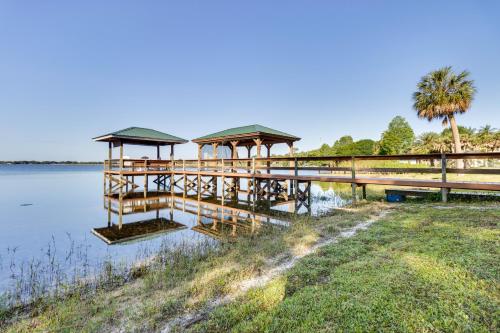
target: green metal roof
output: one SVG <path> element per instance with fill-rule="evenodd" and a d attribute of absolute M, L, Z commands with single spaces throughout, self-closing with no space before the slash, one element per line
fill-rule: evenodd
<path fill-rule="evenodd" d="M 256 124 L 251 125 L 233 128 L 203 136 L 193 140 L 194 141 L 198 141 L 212 139 L 228 137 L 233 137 L 241 135 L 256 134 L 266 134 L 274 136 L 284 137 L 293 140 L 300 140 L 300 138 L 287 133 L 276 130 L 271 128 Z"/>
<path fill-rule="evenodd" d="M 117 131 L 97 137 L 93 138 L 94 141 L 111 141 L 114 139 L 124 139 L 129 140 L 158 142 L 169 143 L 184 143 L 188 142 L 187 140 L 165 133 L 151 129 L 138 127 L 130 127 L 125 129 Z"/>

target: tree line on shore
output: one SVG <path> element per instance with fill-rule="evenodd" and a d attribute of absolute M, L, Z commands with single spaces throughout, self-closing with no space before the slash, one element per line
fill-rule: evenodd
<path fill-rule="evenodd" d="M 441 132 L 425 132 L 417 136 L 407 121 L 402 116 L 396 116 L 389 124 L 387 129 L 381 135 L 380 140 L 364 139 L 355 141 L 350 135 L 342 136 L 331 145 L 324 143 L 320 148 L 298 153 L 295 155 L 309 157 L 338 155 L 336 156 L 363 155 L 378 155 L 411 154 L 448 153 L 455 152 L 453 135 L 450 128 L 446 128 Z M 460 144 L 463 151 L 470 151 L 491 152 L 500 150 L 500 130 L 496 129 L 489 125 L 486 125 L 477 129 L 469 127 L 458 126 L 458 131 L 460 135 Z"/>

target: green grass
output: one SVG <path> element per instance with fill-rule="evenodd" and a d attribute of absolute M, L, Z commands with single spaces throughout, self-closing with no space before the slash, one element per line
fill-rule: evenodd
<path fill-rule="evenodd" d="M 317 254 L 306 257 L 285 276 L 276 279 L 263 288 L 252 290 L 238 300 L 213 312 L 208 320 L 191 328 L 192 331 L 209 332 L 231 331 L 236 332 L 290 332 L 369 331 L 457 331 L 488 332 L 497 331 L 500 315 L 499 274 L 500 208 L 481 210 L 467 208 L 437 209 L 428 204 L 415 205 L 400 205 L 396 211 L 355 237 L 325 247 Z"/>

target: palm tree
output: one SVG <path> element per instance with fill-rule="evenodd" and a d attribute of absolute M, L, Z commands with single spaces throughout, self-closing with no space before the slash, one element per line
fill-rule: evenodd
<path fill-rule="evenodd" d="M 499 140 L 500 138 L 500 131 L 494 128 L 490 125 L 485 125 L 478 130 L 477 135 L 478 144 L 483 150 L 490 151 L 494 151 L 499 148 L 500 144 Z"/>
<path fill-rule="evenodd" d="M 453 72 L 451 67 L 448 66 L 429 73 L 423 77 L 417 86 L 417 90 L 413 95 L 414 104 L 413 106 L 420 118 L 425 118 L 431 121 L 435 119 L 441 119 L 444 127 L 450 124 L 454 145 L 454 151 L 458 153 L 462 152 L 458 128 L 456 123 L 455 114 L 460 113 L 465 113 L 470 107 L 476 91 L 473 80 L 469 80 L 469 71 L 463 71 L 457 75 Z M 463 168 L 463 160 L 457 160 L 457 168 Z"/>

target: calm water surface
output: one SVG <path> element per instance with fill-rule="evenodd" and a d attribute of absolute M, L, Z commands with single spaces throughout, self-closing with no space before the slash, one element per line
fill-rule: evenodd
<path fill-rule="evenodd" d="M 24 263 L 28 263 L 33 259 L 47 257 L 47 250 L 52 251 L 57 259 L 63 261 L 67 258 L 69 252 L 74 252 L 78 248 L 91 268 L 110 258 L 114 261 L 130 262 L 138 259 L 163 244 L 194 243 L 209 240 L 216 241 L 218 235 L 199 232 L 200 221 L 214 229 L 210 216 L 212 206 L 200 206 L 197 214 L 197 202 L 193 200 L 188 202 L 176 199 L 174 207 L 166 201 L 160 202 L 154 207 L 149 202 L 145 213 L 142 207 L 145 201 L 131 202 L 125 208 L 129 213 L 123 215 L 123 224 L 152 219 L 159 217 L 174 221 L 184 226 L 170 232 L 123 243 L 109 245 L 91 231 L 96 228 L 107 228 L 109 217 L 114 225 L 118 223 L 118 214 L 106 208 L 109 203 L 111 208 L 118 207 L 116 202 L 105 202 L 103 195 L 103 182 L 102 165 L 0 165 L 0 290 L 6 288 L 12 282 L 11 277 Z M 317 184 L 313 189 L 314 196 L 312 212 L 327 210 L 342 204 L 342 200 L 331 191 L 324 192 Z M 263 223 L 286 224 L 286 218 L 258 214 L 257 219 Z M 284 211 L 290 210 L 293 205 L 283 205 L 272 209 Z M 231 236 L 237 233 L 234 225 L 225 232 Z M 238 217 L 248 219 L 251 215 Z"/>

